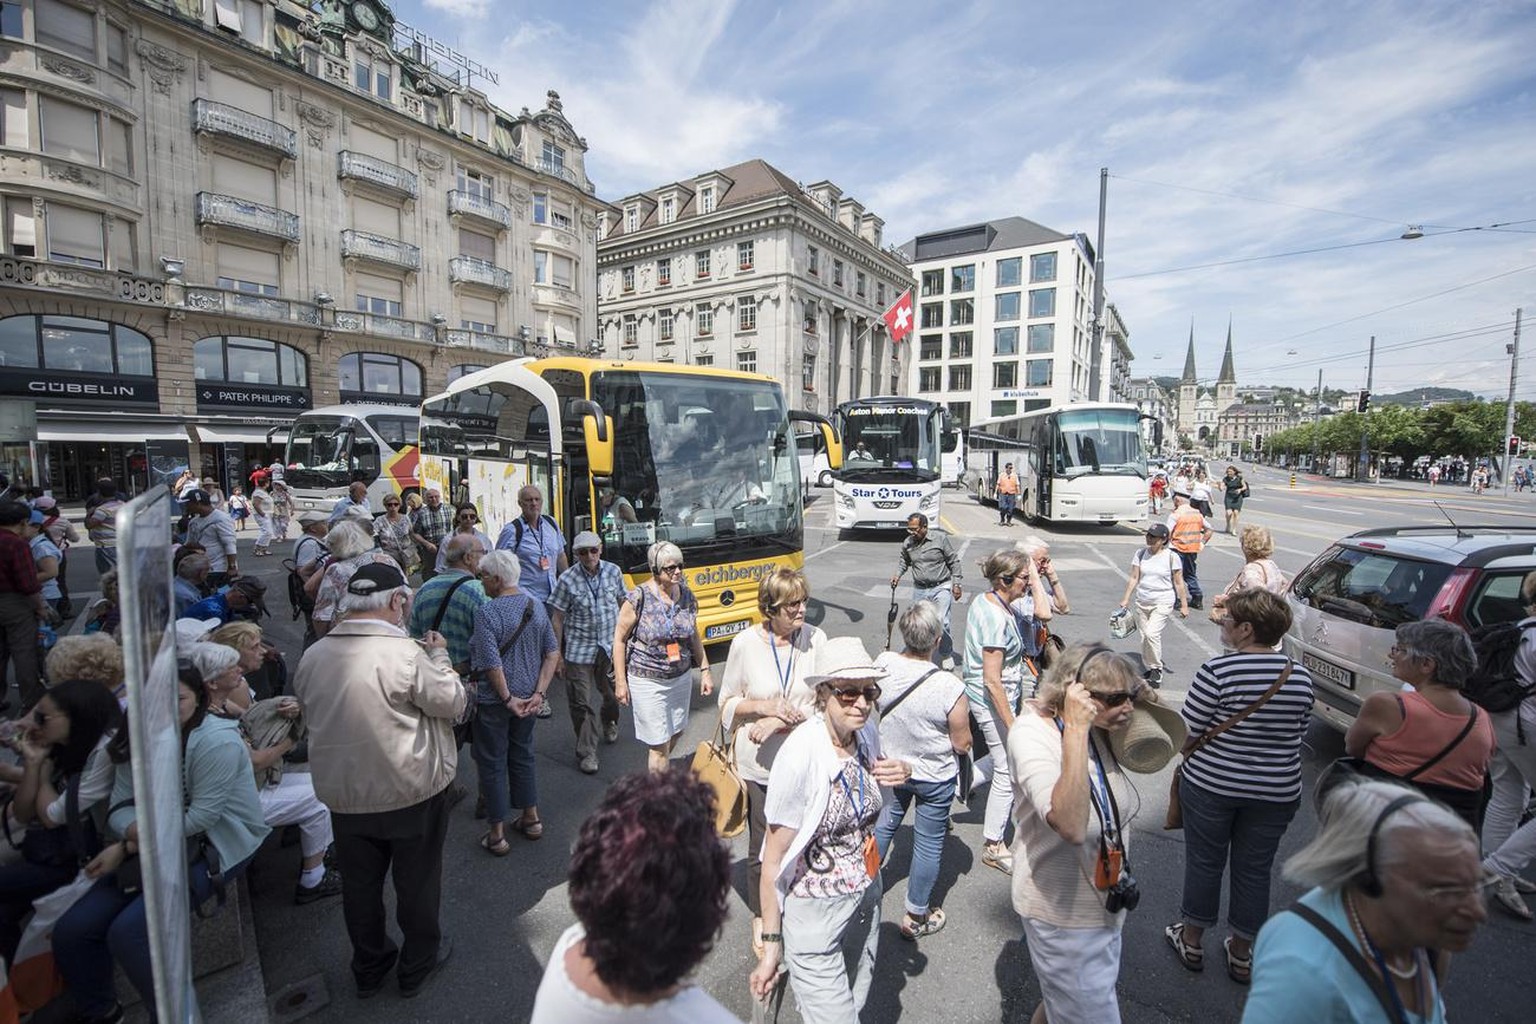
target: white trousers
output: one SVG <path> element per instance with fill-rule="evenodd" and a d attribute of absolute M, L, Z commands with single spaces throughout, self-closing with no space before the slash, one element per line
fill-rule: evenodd
<path fill-rule="evenodd" d="M 270 826 L 298 825 L 301 832 L 301 849 L 303 857 L 308 858 L 324 852 L 333 842 L 332 824 L 329 809 L 317 798 L 310 773 L 286 770 L 276 785 L 263 786 L 258 790 L 265 823 Z"/>
<path fill-rule="evenodd" d="M 1172 614 L 1173 605 L 1145 605 L 1138 602 L 1133 606 L 1136 625 L 1141 637 L 1141 651 L 1144 664 L 1147 669 L 1160 669 L 1164 667 L 1162 657 L 1162 634 Z"/>
<path fill-rule="evenodd" d="M 881 917 L 882 887 L 878 878 L 859 894 L 827 899 L 790 896 L 784 902 L 782 926 L 784 958 L 801 1016 L 805 1024 L 857 1024 L 871 986 Z"/>
<path fill-rule="evenodd" d="M 1121 931 L 1117 928 L 1064 928 L 1026 917 L 1022 921 L 1033 972 L 1040 983 L 1048 1024 L 1119 1024 L 1121 1019 L 1116 991 L 1121 955 Z"/>
<path fill-rule="evenodd" d="M 272 542 L 273 538 L 272 522 L 270 516 L 260 515 L 253 515 L 258 531 L 255 546 L 259 548 L 265 548 Z"/>
<path fill-rule="evenodd" d="M 1520 827 L 1519 821 L 1532 787 L 1536 785 L 1536 696 L 1522 702 L 1519 708 L 1491 715 L 1497 744 L 1489 769 L 1492 780 L 1492 794 L 1486 811 L 1482 834 L 1485 867 L 1502 875 L 1513 875 L 1522 872 L 1536 856 L 1536 818 Z M 1517 714 L 1523 724 L 1525 744 L 1520 743 L 1516 726 Z"/>
<path fill-rule="evenodd" d="M 1012 782 L 1006 747 L 1006 735 L 993 715 L 989 702 L 971 703 L 971 711 L 986 742 L 991 764 L 991 785 L 984 814 L 983 840 L 987 842 L 1002 841 L 1011 815 L 1013 799 Z"/>

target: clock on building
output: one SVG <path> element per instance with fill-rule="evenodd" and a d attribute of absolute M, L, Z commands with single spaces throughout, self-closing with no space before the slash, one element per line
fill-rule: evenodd
<path fill-rule="evenodd" d="M 365 31 L 374 32 L 380 27 L 381 19 L 376 9 L 369 3 L 364 0 L 359 0 L 352 4 L 350 9 L 353 20 Z"/>

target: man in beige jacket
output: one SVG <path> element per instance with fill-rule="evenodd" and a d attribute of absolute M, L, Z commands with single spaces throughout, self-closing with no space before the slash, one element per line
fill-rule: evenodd
<path fill-rule="evenodd" d="M 402 997 L 415 997 L 451 955 L 451 942 L 441 936 L 439 917 L 443 850 L 457 757 L 452 726 L 468 700 L 439 633 L 430 630 L 418 644 L 403 628 L 410 610 L 411 592 L 397 566 L 374 562 L 357 569 L 338 608 L 339 624 L 305 652 L 294 677 L 294 689 L 305 707 L 309 725 L 310 761 L 316 793 L 332 812 L 338 867 L 344 880 L 343 911 L 353 949 L 352 966 L 359 999 L 376 995 L 396 966 Z M 387 932 L 382 884 L 392 868 L 402 942 L 398 948 Z"/>

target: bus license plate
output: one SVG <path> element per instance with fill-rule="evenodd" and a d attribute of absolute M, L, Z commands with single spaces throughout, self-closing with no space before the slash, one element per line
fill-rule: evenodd
<path fill-rule="evenodd" d="M 745 619 L 711 626 L 706 628 L 704 638 L 708 640 L 720 639 L 738 634 L 747 630 L 750 625 L 750 620 Z"/>
<path fill-rule="evenodd" d="M 1304 651 L 1301 658 L 1303 666 L 1309 671 L 1343 688 L 1351 690 L 1355 689 L 1355 675 L 1353 671 L 1334 664 Z"/>

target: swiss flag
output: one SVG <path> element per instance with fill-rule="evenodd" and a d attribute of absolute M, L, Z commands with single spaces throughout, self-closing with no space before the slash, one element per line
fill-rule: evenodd
<path fill-rule="evenodd" d="M 912 293 L 909 289 L 900 295 L 891 307 L 884 313 L 882 318 L 890 333 L 894 343 L 901 343 L 913 330 L 913 314 Z"/>

